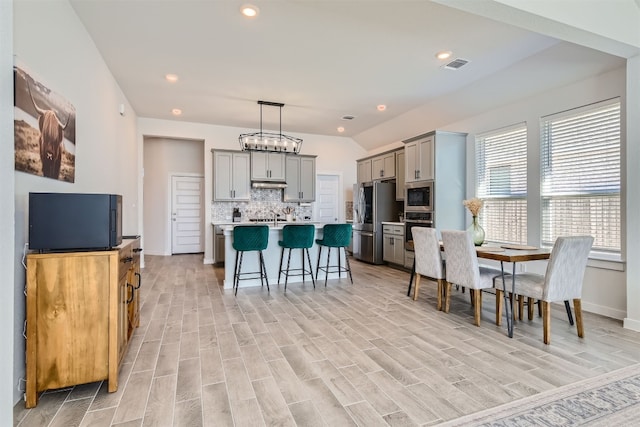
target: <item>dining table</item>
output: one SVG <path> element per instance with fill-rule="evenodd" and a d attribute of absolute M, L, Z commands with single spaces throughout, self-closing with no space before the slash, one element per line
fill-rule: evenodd
<path fill-rule="evenodd" d="M 502 281 L 504 294 L 508 336 L 512 339 L 513 333 L 515 316 L 512 303 L 512 299 L 508 295 L 506 287 L 506 282 L 505 263 L 511 263 L 512 267 L 511 275 L 511 295 L 515 295 L 516 267 L 517 263 L 524 262 L 542 260 L 548 260 L 551 253 L 549 249 L 517 244 L 503 244 L 501 245 L 488 245 L 476 246 L 477 258 L 500 261 L 500 274 Z M 411 273 L 407 295 L 410 295 L 413 280 L 415 273 L 415 259 Z M 406 249 L 412 251 L 415 249 L 412 241 L 406 243 Z M 570 315 L 570 308 L 567 313 Z M 569 317 L 571 324 L 572 319 Z"/>
<path fill-rule="evenodd" d="M 515 295 L 516 269 L 516 263 L 540 260 L 548 260 L 551 253 L 549 249 L 540 248 L 524 245 L 514 245 L 506 244 L 499 246 L 477 246 L 476 251 L 478 258 L 499 261 L 504 294 L 508 336 L 513 337 L 514 322 L 515 318 L 512 302 L 513 300 L 508 296 L 506 286 L 505 268 L 504 263 L 512 263 L 511 282 L 511 295 Z"/>

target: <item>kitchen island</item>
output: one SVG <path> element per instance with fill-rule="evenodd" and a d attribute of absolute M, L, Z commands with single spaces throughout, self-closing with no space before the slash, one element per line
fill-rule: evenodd
<path fill-rule="evenodd" d="M 264 224 L 269 226 L 269 241 L 268 246 L 263 252 L 269 284 L 273 289 L 277 289 L 281 248 L 277 242 L 282 239 L 282 228 L 288 224 L 313 224 L 316 229 L 314 244 L 309 250 L 313 270 L 315 278 L 318 257 L 319 245 L 315 244 L 315 239 L 322 239 L 324 223 L 300 222 L 287 223 L 283 222 L 276 225 L 272 223 Z M 255 223 L 244 222 L 232 224 L 217 224 L 223 231 L 225 239 L 225 268 L 224 289 L 233 289 L 233 282 L 236 252 L 233 248 L 233 230 L 235 226 L 260 225 Z M 259 271 L 258 252 L 246 252 L 243 258 L 242 272 Z M 298 269 L 302 267 L 302 259 L 301 250 L 295 248 L 291 255 L 291 262 L 290 269 Z M 329 263 L 333 265 L 337 265 L 339 253 L 341 265 L 345 266 L 344 251 L 332 248 Z M 261 286 L 260 278 L 239 281 L 239 287 Z M 288 282 L 289 286 L 293 283 L 302 282 L 303 276 L 289 276 Z M 328 249 L 324 248 L 322 252 L 321 266 L 326 265 Z M 321 270 L 318 274 L 318 280 L 324 282 L 325 272 Z M 338 279 L 338 273 L 330 273 L 327 279 Z M 307 274 L 305 280 L 308 286 L 312 286 L 311 280 Z M 285 253 L 284 263 L 286 268 L 288 249 Z M 282 287 L 284 287 L 284 272 L 281 276 Z M 341 277 L 346 278 L 347 274 L 343 273 Z"/>

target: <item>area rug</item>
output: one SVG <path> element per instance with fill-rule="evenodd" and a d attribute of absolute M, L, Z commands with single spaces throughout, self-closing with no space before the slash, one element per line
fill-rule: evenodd
<path fill-rule="evenodd" d="M 579 426 L 640 426 L 640 363 L 615 371 L 495 407 L 441 424 L 443 426 Z"/>

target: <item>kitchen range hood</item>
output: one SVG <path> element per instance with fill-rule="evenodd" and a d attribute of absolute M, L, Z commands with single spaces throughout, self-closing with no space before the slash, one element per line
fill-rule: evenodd
<path fill-rule="evenodd" d="M 287 187 L 287 184 L 283 182 L 261 181 L 252 181 L 252 187 L 254 188 L 265 189 L 283 189 Z"/>

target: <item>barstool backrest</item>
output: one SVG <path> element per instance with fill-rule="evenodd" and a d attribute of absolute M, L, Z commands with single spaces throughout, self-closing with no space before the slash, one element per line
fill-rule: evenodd
<path fill-rule="evenodd" d="M 266 249 L 268 245 L 269 231 L 269 227 L 265 225 L 243 225 L 234 227 L 233 232 L 233 248 L 237 251 L 257 251 Z"/>
<path fill-rule="evenodd" d="M 323 226 L 323 236 L 322 240 L 320 244 L 331 247 L 346 247 L 350 244 L 352 236 L 352 224 L 327 224 Z"/>
<path fill-rule="evenodd" d="M 315 226 L 310 224 L 304 224 L 300 225 L 285 225 L 283 228 L 283 238 L 282 242 L 284 247 L 289 248 L 310 248 L 313 246 L 315 231 Z"/>

